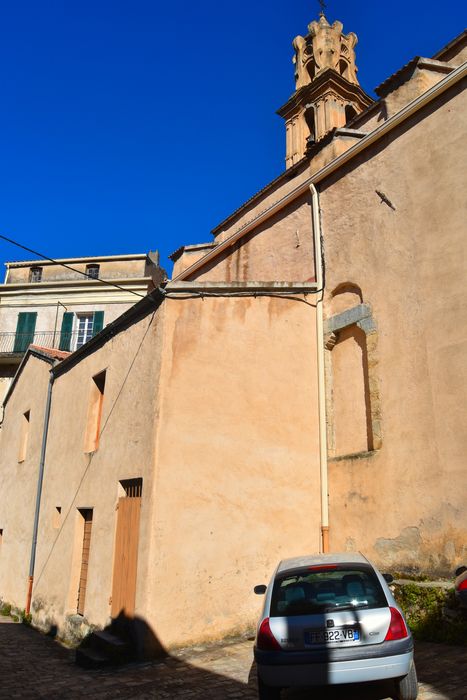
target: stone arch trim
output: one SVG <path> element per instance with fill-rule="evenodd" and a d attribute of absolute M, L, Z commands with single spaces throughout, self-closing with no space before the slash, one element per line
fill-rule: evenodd
<path fill-rule="evenodd" d="M 365 333 L 368 364 L 368 383 L 370 403 L 372 438 L 372 450 L 379 450 L 382 446 L 381 400 L 378 375 L 378 357 L 377 348 L 378 334 L 377 327 L 370 304 L 362 303 L 343 312 L 334 315 L 324 321 L 325 368 L 326 376 L 326 406 L 328 451 L 331 459 L 335 455 L 333 398 L 331 353 L 338 340 L 340 331 L 353 325 L 357 326 Z"/>

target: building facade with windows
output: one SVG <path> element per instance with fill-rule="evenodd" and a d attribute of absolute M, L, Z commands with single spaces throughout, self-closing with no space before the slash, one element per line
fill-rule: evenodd
<path fill-rule="evenodd" d="M 165 273 L 159 266 L 158 253 L 108 256 L 86 258 L 71 258 L 55 261 L 37 261 L 7 262 L 4 282 L 0 286 L 0 400 L 2 400 L 25 352 L 30 344 L 67 351 L 73 351 L 80 347 L 104 327 L 132 305 L 153 286 L 164 279 Z"/>
<path fill-rule="evenodd" d="M 24 609 L 30 588 L 33 623 L 47 631 L 56 625 L 61 636 L 75 639 L 93 625 L 102 627 L 119 618 L 133 622 L 142 647 L 156 639 L 167 648 L 212 640 L 251 630 L 260 612 L 252 586 L 267 581 L 279 560 L 318 551 L 360 551 L 384 569 L 450 575 L 467 555 L 465 388 L 467 383 L 466 208 L 464 185 L 466 127 L 467 33 L 459 36 L 430 59 L 417 57 L 379 86 L 375 102 L 362 93 L 355 82 L 354 36 L 322 17 L 295 41 L 296 90 L 285 108 L 286 170 L 215 228 L 213 242 L 177 250 L 172 280 L 155 289 L 72 353 L 45 359 L 31 345 L 7 395 L 0 447 L 0 597 Z M 38 486 L 42 488 L 36 540 L 32 535 Z M 33 580 L 27 578 L 32 546 L 36 559 Z M 39 455 L 47 422 L 47 447 L 43 463 Z"/>

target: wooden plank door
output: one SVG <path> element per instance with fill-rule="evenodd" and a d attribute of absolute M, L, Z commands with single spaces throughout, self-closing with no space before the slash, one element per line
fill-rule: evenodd
<path fill-rule="evenodd" d="M 134 616 L 137 573 L 137 563 L 141 501 L 141 497 L 126 497 L 119 498 L 118 508 L 115 549 L 111 610 L 111 615 L 114 619 L 123 611 L 126 617 Z"/>
<path fill-rule="evenodd" d="M 83 509 L 81 512 L 84 520 L 83 539 L 81 566 L 78 593 L 77 610 L 78 614 L 84 615 L 85 600 L 86 594 L 88 571 L 92 524 L 92 517 L 93 513 L 92 509 Z"/>

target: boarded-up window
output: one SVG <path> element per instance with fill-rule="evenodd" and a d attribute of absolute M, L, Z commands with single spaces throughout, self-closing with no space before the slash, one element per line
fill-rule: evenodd
<path fill-rule="evenodd" d="M 90 394 L 85 435 L 85 442 L 84 451 L 88 453 L 98 450 L 100 433 L 104 393 L 106 377 L 106 370 L 92 377 L 92 382 Z"/>
<path fill-rule="evenodd" d="M 61 506 L 56 506 L 54 510 L 53 517 L 53 528 L 55 529 L 59 529 L 61 525 L 62 514 L 62 510 Z"/>
<path fill-rule="evenodd" d="M 29 438 L 30 418 L 30 412 L 28 409 L 22 416 L 21 421 L 20 438 L 20 442 L 18 458 L 18 462 L 23 462 L 26 458 L 28 442 Z"/>
<path fill-rule="evenodd" d="M 86 591 L 87 590 L 88 570 L 90 552 L 93 509 L 80 509 L 80 513 L 83 519 L 83 537 L 81 563 L 81 565 L 78 592 L 77 611 L 79 615 L 84 615 Z"/>
<path fill-rule="evenodd" d="M 352 325 L 339 332 L 338 341 L 332 351 L 332 393 L 334 424 L 335 454 L 339 456 L 356 453 L 373 449 L 370 398 L 368 379 L 368 363 L 365 333 L 357 325 Z"/>

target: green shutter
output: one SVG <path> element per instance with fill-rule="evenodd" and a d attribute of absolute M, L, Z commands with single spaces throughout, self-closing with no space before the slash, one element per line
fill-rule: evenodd
<path fill-rule="evenodd" d="M 71 312 L 65 312 L 63 315 L 61 328 L 59 350 L 69 351 L 70 350 L 73 322 L 73 318 L 74 314 Z"/>
<path fill-rule="evenodd" d="M 14 345 L 13 352 L 25 352 L 34 339 L 34 335 L 37 317 L 37 312 L 20 312 L 19 311 Z"/>
<path fill-rule="evenodd" d="M 95 311 L 94 314 L 93 335 L 94 336 L 95 335 L 103 329 L 104 319 L 104 311 Z"/>

